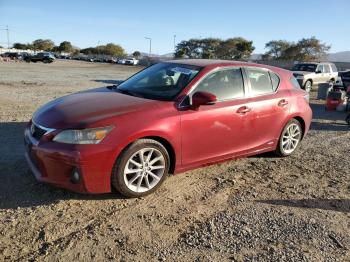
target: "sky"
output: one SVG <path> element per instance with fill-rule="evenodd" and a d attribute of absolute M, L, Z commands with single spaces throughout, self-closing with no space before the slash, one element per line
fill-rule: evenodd
<path fill-rule="evenodd" d="M 350 19 L 350 0 L 292 0 L 288 1 L 278 0 L 178 0 L 174 1 L 158 0 L 137 1 L 77 0 L 44 1 L 38 0 L 25 1 L 13 0 L 0 0 L 0 45 L 7 46 L 6 31 L 2 30 L 8 24 L 9 30 L 10 43 L 20 42 L 27 43 L 40 38 L 53 40 L 56 45 L 66 40 L 78 47 L 83 48 L 111 42 L 119 44 L 129 53 L 134 51 L 149 52 L 149 41 L 145 37 L 152 37 L 152 53 L 159 54 L 171 53 L 174 49 L 174 34 L 176 43 L 193 38 L 217 37 L 223 39 L 240 36 L 252 41 L 255 48 L 254 53 L 265 53 L 265 45 L 268 41 L 281 39 L 291 41 L 297 41 L 302 38 L 315 37 L 332 46 L 330 52 L 350 51 L 350 35 L 349 31 Z"/>

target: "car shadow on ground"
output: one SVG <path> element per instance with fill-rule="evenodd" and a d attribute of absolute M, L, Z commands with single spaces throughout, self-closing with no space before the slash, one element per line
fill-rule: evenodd
<path fill-rule="evenodd" d="M 350 213 L 350 200 L 348 199 L 300 199 L 282 200 L 278 199 L 280 200 L 259 200 L 255 202 L 273 205 L 277 205 L 290 207 L 303 208 L 321 209 L 334 211 L 346 213 Z"/>
<path fill-rule="evenodd" d="M 346 117 L 350 112 L 327 111 L 325 109 L 325 105 L 323 104 L 319 104 L 311 101 L 310 105 L 312 109 L 313 113 L 313 117 L 310 129 L 312 130 L 325 131 L 350 131 L 350 128 L 345 121 Z"/>
<path fill-rule="evenodd" d="M 24 156 L 23 133 L 26 123 L 22 122 L 9 122 L 5 123 L 0 123 L 0 201 L 0 210 L 9 209 L 15 209 L 21 207 L 32 207 L 44 205 L 49 205 L 57 202 L 61 200 L 77 199 L 82 200 L 98 200 L 123 199 L 123 196 L 116 192 L 107 194 L 93 195 L 85 195 L 72 192 L 50 186 L 50 185 L 37 182 L 30 170 Z"/>

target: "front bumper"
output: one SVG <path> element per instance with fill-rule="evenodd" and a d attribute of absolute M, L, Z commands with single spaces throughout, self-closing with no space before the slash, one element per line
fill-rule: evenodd
<path fill-rule="evenodd" d="M 38 181 L 48 183 L 55 186 L 81 193 L 104 193 L 111 192 L 111 186 L 110 179 L 114 163 L 112 148 L 105 145 L 73 145 L 54 142 L 50 140 L 45 140 L 45 137 L 39 140 L 35 139 L 31 134 L 29 126 L 24 131 L 25 157 L 32 172 Z M 77 183 L 72 181 L 72 173 L 77 170 L 80 175 L 80 179 Z"/>

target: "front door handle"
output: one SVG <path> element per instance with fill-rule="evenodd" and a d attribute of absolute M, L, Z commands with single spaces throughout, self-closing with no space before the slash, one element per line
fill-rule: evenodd
<path fill-rule="evenodd" d="M 283 99 L 278 102 L 278 106 L 283 107 L 287 105 L 288 103 L 289 102 L 284 99 Z"/>
<path fill-rule="evenodd" d="M 241 107 L 237 110 L 238 115 L 239 114 L 245 114 L 251 111 L 251 108 L 250 108 L 246 106 L 243 106 Z"/>

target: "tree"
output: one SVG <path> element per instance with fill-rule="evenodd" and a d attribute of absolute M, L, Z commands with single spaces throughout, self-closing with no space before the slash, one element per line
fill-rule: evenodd
<path fill-rule="evenodd" d="M 58 47 L 58 51 L 61 52 L 69 53 L 73 52 L 74 49 L 71 43 L 72 42 L 67 41 L 63 41 L 63 43 L 62 41 Z"/>
<path fill-rule="evenodd" d="M 253 45 L 253 42 L 240 37 L 235 37 L 237 38 L 231 38 L 224 41 L 222 43 L 217 51 L 217 58 L 224 59 L 246 60 L 249 59 L 251 54 L 255 48 Z"/>
<path fill-rule="evenodd" d="M 120 57 L 125 55 L 125 52 L 123 48 L 119 45 L 111 43 L 109 43 L 105 46 L 101 46 L 102 48 L 102 53 L 108 55 Z"/>
<path fill-rule="evenodd" d="M 132 55 L 134 56 L 132 57 L 138 58 L 142 55 L 141 54 L 139 51 L 135 51 L 135 53 L 134 51 Z"/>
<path fill-rule="evenodd" d="M 252 42 L 240 37 L 236 37 L 225 40 L 223 40 L 216 38 L 192 39 L 185 41 L 180 42 L 176 47 L 175 53 L 175 57 L 202 58 L 213 59 L 217 58 L 224 59 L 237 59 L 242 60 L 249 59 L 254 47 Z"/>
<path fill-rule="evenodd" d="M 31 44 L 30 44 L 14 43 L 13 46 L 13 48 L 17 49 L 28 50 L 26 49 L 31 49 L 33 48 Z"/>
<path fill-rule="evenodd" d="M 38 39 L 34 41 L 33 42 L 32 44 L 34 49 L 37 50 L 51 51 L 51 48 L 52 50 L 54 46 L 54 42 L 52 40 L 48 39 L 42 40 L 44 39 Z"/>
<path fill-rule="evenodd" d="M 312 38 L 304 38 L 298 41 L 297 45 L 300 50 L 299 59 L 297 60 L 304 61 L 309 61 L 323 59 L 321 58 L 325 57 L 327 52 L 332 47 L 329 45 L 327 45 L 314 37 L 310 37 Z"/>
<path fill-rule="evenodd" d="M 199 48 L 201 52 L 201 58 L 206 59 L 212 59 L 217 58 L 217 51 L 219 47 L 222 43 L 222 40 L 217 38 L 206 38 L 198 41 L 199 45 Z"/>
<path fill-rule="evenodd" d="M 263 55 L 263 59 L 291 60 L 296 61 L 310 61 L 317 60 L 321 59 L 326 56 L 327 50 L 328 52 L 331 46 L 327 45 L 314 37 L 309 38 L 304 38 L 300 40 L 296 43 L 290 42 L 283 40 L 274 40 L 269 42 L 264 46 L 269 50 Z"/>
<path fill-rule="evenodd" d="M 201 40 L 197 39 L 191 39 L 189 40 L 184 40 L 177 44 L 175 52 L 175 57 L 182 58 L 180 57 L 196 58 L 200 58 L 202 57 L 201 52 Z"/>
<path fill-rule="evenodd" d="M 108 55 L 120 57 L 124 57 L 126 55 L 124 49 L 119 45 L 111 43 L 106 44 L 108 45 L 102 45 L 95 47 L 91 47 L 83 49 L 80 50 L 81 53 L 88 55 Z"/>
<path fill-rule="evenodd" d="M 262 56 L 266 59 L 274 59 L 279 60 L 277 59 L 282 59 L 285 54 L 285 51 L 289 48 L 290 48 L 292 44 L 290 42 L 283 40 L 273 40 L 265 44 L 265 48 L 269 50 Z"/>

